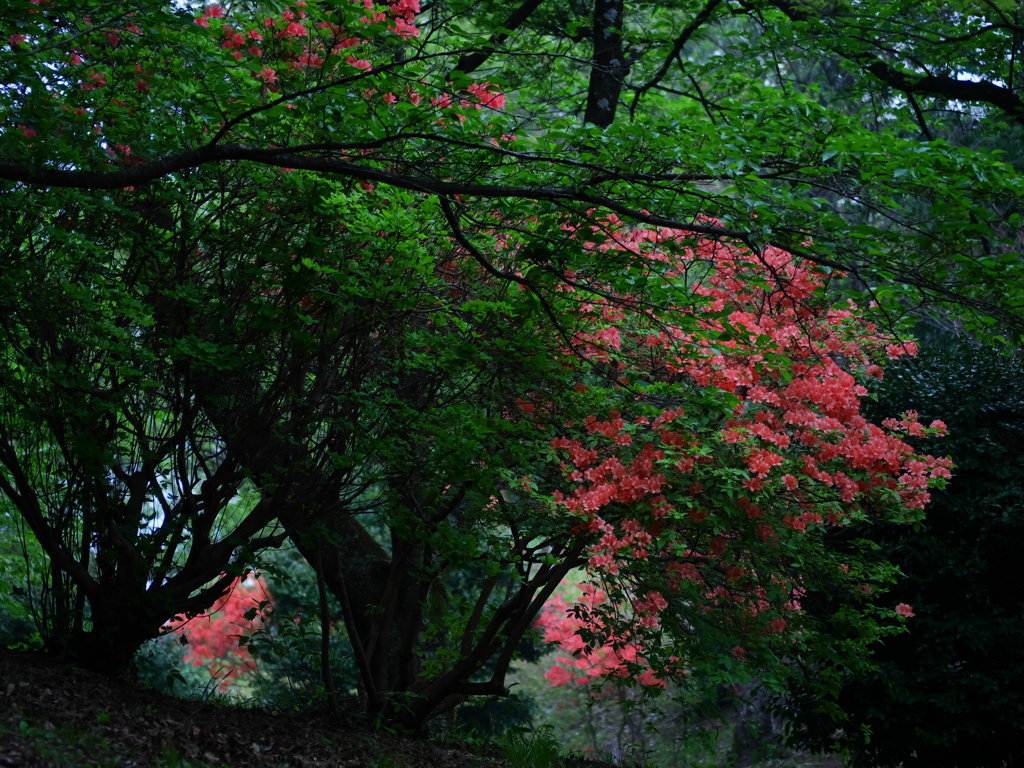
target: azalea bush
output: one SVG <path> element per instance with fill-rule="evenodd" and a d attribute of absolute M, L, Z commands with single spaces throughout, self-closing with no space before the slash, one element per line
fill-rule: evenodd
<path fill-rule="evenodd" d="M 250 577 L 232 585 L 231 590 L 213 605 L 208 612 L 190 619 L 185 623 L 177 622 L 166 629 L 167 633 L 177 638 L 184 649 L 185 660 L 194 667 L 204 667 L 222 690 L 226 690 L 234 678 L 255 670 L 257 666 L 249 651 L 239 640 L 250 634 L 257 626 L 258 617 L 272 602 L 273 598 L 259 579 Z"/>
<path fill-rule="evenodd" d="M 207 696 L 214 691 L 248 703 L 278 709 L 291 709 L 322 705 L 325 701 L 324 674 L 320 667 L 321 623 L 318 614 L 315 573 L 292 548 L 265 553 L 260 562 L 263 569 L 235 582 L 231 590 L 207 611 L 191 618 L 180 617 L 164 626 L 161 636 L 142 647 L 133 661 L 133 676 L 144 684 L 165 692 Z M 335 690 L 347 696 L 354 692 L 356 672 L 351 663 L 351 647 L 343 631 L 337 606 L 332 604 L 331 665 L 329 670 Z"/>
<path fill-rule="evenodd" d="M 645 313 L 598 301 L 580 305 L 598 326 L 583 336 L 584 355 L 613 374 L 594 383 L 608 411 L 552 428 L 559 433 L 549 444 L 566 484 L 552 491 L 556 510 L 576 532 L 589 536 L 587 567 L 603 599 L 582 601 L 570 609 L 581 623 L 575 639 L 557 638 L 567 650 L 590 654 L 606 646 L 615 651 L 590 667 L 589 673 L 630 678 L 643 685 L 660 686 L 661 676 L 682 681 L 694 660 L 712 658 L 733 676 L 748 663 L 778 669 L 781 659 L 796 655 L 814 632 L 814 621 L 801 608 L 801 597 L 817 583 L 844 583 L 855 592 L 868 576 L 861 564 L 834 556 L 821 542 L 826 531 L 878 518 L 905 523 L 920 519 L 931 486 L 949 477 L 950 460 L 917 453 L 907 440 L 943 433 L 945 425 L 937 419 L 925 428 L 912 411 L 873 425 L 859 413 L 865 378 L 883 375 L 871 354 L 897 357 L 915 350 L 912 345 L 894 343 L 860 318 L 855 307 L 836 308 L 823 301 L 824 272 L 795 263 L 784 254 L 767 251 L 756 257 L 706 242 L 668 257 L 656 232 L 631 232 L 622 239 L 658 269 L 662 280 L 680 279 L 699 267 L 708 270 L 693 291 L 705 303 L 687 311 L 680 326 L 663 321 L 647 325 Z M 902 605 L 892 618 L 907 616 L 911 609 Z M 582 397 L 592 395 L 584 376 Z"/>
<path fill-rule="evenodd" d="M 216 602 L 209 611 L 189 619 L 179 616 L 165 626 L 161 635 L 142 646 L 132 661 L 131 677 L 144 685 L 164 692 L 206 697 L 214 692 L 225 694 L 233 690 L 237 693 L 240 682 L 245 687 L 248 674 L 257 669 L 253 656 L 238 642 L 260 626 L 263 612 L 270 608 L 270 594 L 259 576 L 251 575 L 245 579 L 236 581 L 229 592 Z"/>
<path fill-rule="evenodd" d="M 565 582 L 540 613 L 534 627 L 552 650 L 537 663 L 517 671 L 514 678 L 537 699 L 539 710 L 537 718 L 556 727 L 571 750 L 607 760 L 622 761 L 652 759 L 677 764 L 687 755 L 693 758 L 707 735 L 707 725 L 720 714 L 716 685 L 706 684 L 699 698 L 685 698 L 686 694 L 658 679 L 650 669 L 645 669 L 636 681 L 631 680 L 625 664 L 637 661 L 635 648 L 617 649 L 607 645 L 584 654 L 579 632 L 586 627 L 571 609 L 575 603 L 590 605 L 605 603 L 608 596 L 588 583 L 574 584 Z M 649 696 L 650 686 L 665 688 L 654 700 Z"/>
<path fill-rule="evenodd" d="M 741 723 L 739 708 L 754 686 L 695 680 L 684 686 L 652 680 L 653 674 L 648 668 L 644 674 L 648 687 L 631 680 L 619 657 L 629 659 L 628 650 L 619 651 L 607 646 L 588 654 L 569 649 L 578 645 L 578 633 L 583 627 L 570 609 L 575 602 L 605 601 L 606 596 L 586 584 L 565 583 L 539 614 L 535 628 L 550 644 L 548 653 L 538 662 L 517 669 L 513 679 L 536 699 L 538 710 L 534 720 L 555 726 L 570 750 L 616 762 L 643 762 L 676 766 L 715 764 L 728 759 L 725 753 L 737 751 L 737 737 Z M 609 668 L 615 670 L 612 678 L 603 677 Z M 691 674 L 702 675 L 701 670 L 691 667 Z"/>

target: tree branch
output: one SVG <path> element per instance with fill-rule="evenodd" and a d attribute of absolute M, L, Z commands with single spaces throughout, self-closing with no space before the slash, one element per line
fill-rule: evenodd
<path fill-rule="evenodd" d="M 448 75 L 447 79 L 451 79 L 455 72 L 466 74 L 472 73 L 486 62 L 499 46 L 503 44 L 510 34 L 525 22 L 534 11 L 539 7 L 543 0 L 525 0 L 501 26 L 505 30 L 494 35 L 490 38 L 487 45 L 482 49 L 461 55 L 452 71 Z"/>
<path fill-rule="evenodd" d="M 722 0 L 709 0 L 705 7 L 700 11 L 675 40 L 671 51 L 666 57 L 656 73 L 645 83 L 636 90 L 630 109 L 630 116 L 632 119 L 641 98 L 646 92 L 660 83 L 670 68 L 674 59 L 680 56 L 683 48 L 693 34 L 707 21 L 722 2 Z"/>
<path fill-rule="evenodd" d="M 845 51 L 837 47 L 831 47 L 836 54 L 854 63 L 864 71 L 874 76 L 893 89 L 906 94 L 932 96 L 950 100 L 989 104 L 1007 113 L 1016 122 L 1024 126 L 1024 101 L 1010 89 L 986 80 L 964 80 L 944 75 L 922 75 L 905 73 L 872 54 Z M 813 21 L 817 16 L 805 10 L 808 6 L 784 0 L 770 0 L 772 5 L 794 21 Z M 754 10 L 749 3 L 741 2 L 747 10 Z"/>
<path fill-rule="evenodd" d="M 712 225 L 687 224 L 631 208 L 602 195 L 589 194 L 574 187 L 547 186 L 531 187 L 446 181 L 397 173 L 333 157 L 314 157 L 292 154 L 286 149 L 262 149 L 240 144 L 226 144 L 189 150 L 157 160 L 109 172 L 75 171 L 0 162 L 0 179 L 29 184 L 34 186 L 85 189 L 121 189 L 128 186 L 139 186 L 174 173 L 208 164 L 236 161 L 247 161 L 270 166 L 306 170 L 327 175 L 347 177 L 450 198 L 460 195 L 492 199 L 506 198 L 558 202 L 575 202 L 602 208 L 654 226 L 664 226 L 705 236 L 743 238 L 747 233 Z"/>

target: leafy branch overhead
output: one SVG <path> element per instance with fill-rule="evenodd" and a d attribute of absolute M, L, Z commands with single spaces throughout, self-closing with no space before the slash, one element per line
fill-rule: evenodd
<path fill-rule="evenodd" d="M 183 10 L 71 5 L 26 2 L 7 23 L 6 120 L 0 178 L 32 186 L 112 190 L 185 177 L 212 165 L 259 164 L 462 198 L 464 205 L 522 210 L 533 202 L 584 213 L 591 209 L 697 234 L 728 235 L 758 248 L 769 244 L 853 273 L 869 284 L 906 284 L 910 303 L 951 301 L 1019 333 L 1021 298 L 999 275 L 1015 245 L 1015 208 L 1022 186 L 1015 168 L 980 150 L 908 137 L 906 128 L 926 114 L 925 134 L 935 137 L 970 104 L 1015 118 L 1020 103 L 1013 86 L 1012 19 L 996 8 L 969 20 L 970 34 L 917 8 L 886 5 L 878 24 L 866 12 L 788 4 L 670 3 L 653 10 L 622 3 L 595 6 L 557 25 L 545 3 L 528 2 L 514 9 L 433 5 L 425 15 L 411 2 L 372 12 L 361 3 L 320 4 L 266 20 L 210 6 L 196 17 Z M 830 100 L 804 83 L 816 65 L 809 50 L 853 68 Z M 899 17 L 921 32 L 900 56 L 884 32 Z M 478 27 L 495 26 L 484 47 L 453 20 L 461 13 L 479 14 Z M 851 112 L 862 92 L 876 115 Z M 614 119 L 619 101 L 630 101 L 629 119 Z M 700 226 L 710 216 L 722 224 L 717 231 Z M 510 101 L 488 78 L 517 93 Z"/>

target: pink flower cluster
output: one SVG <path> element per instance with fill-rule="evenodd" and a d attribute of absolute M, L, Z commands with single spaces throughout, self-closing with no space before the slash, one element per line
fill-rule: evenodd
<path fill-rule="evenodd" d="M 643 686 L 664 687 L 665 683 L 649 667 L 637 644 L 617 642 L 595 648 L 584 645 L 579 633 L 583 627 L 600 628 L 584 617 L 594 616 L 589 610 L 580 610 L 581 605 L 593 609 L 607 603 L 608 598 L 605 592 L 591 585 L 582 584 L 578 587 L 583 593 L 572 608 L 560 594 L 554 595 L 545 605 L 535 624 L 547 642 L 556 644 L 569 655 L 559 656 L 544 676 L 551 686 L 576 685 L 589 686 L 604 678 L 619 679 L 627 677 L 639 667 L 635 677 Z M 666 600 L 658 592 L 650 592 L 642 599 L 633 604 L 640 624 L 646 626 L 657 626 L 656 613 L 668 606 Z"/>
<path fill-rule="evenodd" d="M 673 327 L 670 315 L 652 316 L 625 297 L 580 303 L 580 311 L 593 325 L 575 336 L 571 353 L 614 367 L 621 381 L 630 381 L 628 405 L 566 425 L 549 443 L 565 484 L 551 495 L 575 534 L 589 537 L 587 563 L 592 576 L 630 595 L 641 572 L 663 587 L 632 598 L 626 611 L 605 611 L 604 618 L 635 640 L 644 632 L 657 630 L 672 593 L 684 593 L 683 603 L 732 623 L 737 631 L 788 643 L 797 641 L 801 587 L 766 579 L 763 564 L 784 541 L 792 546 L 825 525 L 840 526 L 865 510 L 899 519 L 928 502 L 928 487 L 951 476 L 949 460 L 917 454 L 907 439 L 942 434 L 941 421 L 924 428 L 913 411 L 875 426 L 859 415 L 866 380 L 882 376 L 876 358 L 914 352 L 913 345 L 894 342 L 879 331 L 850 304 L 834 308 L 824 300 L 825 272 L 770 247 L 757 255 L 710 240 L 680 247 L 673 232 L 620 226 L 612 220 L 601 231 L 605 239 L 585 247 L 616 250 L 650 269 L 651 277 L 685 278 L 693 267 L 705 278 L 691 288 L 697 304 L 678 309 L 688 322 Z M 633 383 L 683 383 L 680 397 L 695 388 L 732 395 L 731 413 L 710 420 L 696 397 L 688 407 L 653 408 Z M 548 678 L 561 685 L 583 666 L 571 660 Z M 567 275 L 565 291 L 576 292 L 585 278 Z M 595 386 L 581 382 L 574 390 L 586 396 Z M 595 293 L 611 296 L 610 287 L 594 285 Z M 896 611 L 906 617 L 910 608 L 901 604 Z"/>

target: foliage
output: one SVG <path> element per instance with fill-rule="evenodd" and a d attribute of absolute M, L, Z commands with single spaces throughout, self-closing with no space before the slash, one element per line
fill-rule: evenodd
<path fill-rule="evenodd" d="M 537 692 L 541 721 L 554 725 L 563 736 L 565 745 L 574 751 L 618 763 L 645 757 L 656 764 L 679 765 L 687 759 L 696 760 L 697 745 L 705 735 L 705 748 L 711 741 L 707 725 L 720 715 L 712 683 L 703 684 L 703 696 L 687 701 L 684 692 L 669 685 L 666 693 L 652 700 L 640 686 L 628 684 L 625 661 L 635 662 L 635 649 L 616 650 L 605 645 L 589 654 L 582 653 L 577 633 L 582 623 L 566 610 L 584 594 L 587 601 L 605 601 L 607 596 L 584 583 L 576 589 L 567 584 L 548 602 L 538 618 L 536 627 L 556 649 L 542 660 L 541 664 L 516 673 L 515 680 L 526 687 L 543 688 Z M 647 668 L 639 675 L 638 682 L 666 686 Z M 609 671 L 614 674 L 605 684 L 600 677 Z"/>
<path fill-rule="evenodd" d="M 217 684 L 210 685 L 211 677 L 208 670 L 185 663 L 183 657 L 184 650 L 179 637 L 166 635 L 146 642 L 136 653 L 131 670 L 133 682 L 143 688 L 153 690 L 170 695 L 185 696 L 195 698 L 205 698 Z"/>
<path fill-rule="evenodd" d="M 260 581 L 251 577 L 242 582 L 235 582 L 228 593 L 214 604 L 208 612 L 182 623 L 176 623 L 166 628 L 168 633 L 176 637 L 185 650 L 186 661 L 196 667 L 206 667 L 222 689 L 226 689 L 233 677 L 255 670 L 256 665 L 249 648 L 240 641 L 247 638 L 254 628 L 254 620 L 262 621 L 262 611 L 269 606 L 273 598 Z"/>
<path fill-rule="evenodd" d="M 1019 753 L 1022 718 L 1018 695 L 1024 670 L 1020 653 L 1021 597 L 1014 587 L 1013 564 L 1024 530 L 1020 452 L 1024 435 L 1023 371 L 1019 360 L 1008 359 L 962 341 L 945 350 L 927 349 L 920 358 L 891 366 L 879 388 L 876 410 L 911 407 L 925 415 L 941 413 L 949 425 L 949 438 L 943 441 L 958 466 L 952 481 L 933 501 L 923 522 L 912 531 L 882 524 L 861 532 L 879 545 L 878 556 L 896 564 L 904 574 L 878 604 L 886 607 L 903 600 L 913 604 L 915 616 L 908 622 L 911 631 L 874 648 L 879 669 L 845 679 L 838 701 L 849 718 L 837 724 L 814 714 L 814 699 L 798 693 L 788 704 L 796 742 L 825 748 L 835 741 L 852 752 L 855 766 L 896 765 L 913 757 L 936 766 L 1000 766 Z"/>
<path fill-rule="evenodd" d="M 116 190 L 162 179 L 161 185 L 224 163 L 264 164 L 442 196 L 461 195 L 462 215 L 517 223 L 554 205 L 583 219 L 594 206 L 650 224 L 669 224 L 682 232 L 727 235 L 753 246 L 776 245 L 825 264 L 842 265 L 873 287 L 896 284 L 916 302 L 947 298 L 996 316 L 1010 330 L 1019 329 L 1016 282 L 999 280 L 1002 268 L 1020 269 L 1013 232 L 1021 181 L 1013 168 L 989 153 L 916 138 L 933 136 L 922 115 L 937 110 L 941 120 L 963 102 L 979 105 L 981 113 L 1016 115 L 1014 83 L 1013 14 L 996 6 L 972 6 L 971 15 L 943 4 L 875 3 L 853 15 L 787 3 L 673 2 L 653 6 L 601 0 L 602 12 L 577 3 L 555 16 L 530 1 L 506 19 L 504 6 L 455 0 L 436 3 L 424 14 L 415 0 L 382 5 L 347 1 L 276 6 L 271 15 L 240 5 L 202 9 L 47 1 L 45 15 L 33 0 L 17 0 L 3 24 L 6 54 L 2 178 L 34 185 Z M 892 36 L 908 26 L 923 30 L 903 57 L 891 59 Z M 853 84 L 816 91 L 811 84 L 817 67 Z M 844 216 L 853 211 L 870 211 L 869 224 L 851 226 Z M 518 96 L 513 104 L 489 81 L 493 76 Z M 974 32 L 960 37 L 960 23 L 968 23 Z M 876 298 L 899 311 L 882 290 Z"/>
<path fill-rule="evenodd" d="M 508 729 L 497 741 L 497 745 L 503 756 L 513 768 L 546 768 L 557 764 L 560 753 L 560 746 L 554 737 L 553 729 L 549 727 L 530 731 Z"/>
<path fill-rule="evenodd" d="M 6 586 L 0 593 L 0 647 L 37 648 L 42 642 L 35 622 L 46 609 L 46 594 L 35 591 L 40 585 L 39 573 L 45 570 L 45 559 L 38 544 L 24 529 L 22 521 L 4 501 L 0 499 L 0 554 L 0 582 Z"/>
<path fill-rule="evenodd" d="M 249 625 L 242 638 L 236 638 L 254 658 L 255 670 L 245 681 L 245 690 L 255 697 L 259 704 L 274 709 L 300 709 L 323 704 L 326 696 L 321 665 L 321 630 L 315 574 L 294 549 L 283 548 L 264 553 L 260 560 L 261 578 L 273 596 L 271 604 L 262 607 L 259 612 L 260 623 Z M 344 695 L 354 695 L 357 676 L 350 643 L 344 631 L 340 608 L 335 601 L 329 605 L 330 641 L 330 672 L 335 690 Z"/>
<path fill-rule="evenodd" d="M 320 625 L 317 610 L 315 576 L 292 548 L 264 553 L 260 565 L 268 569 L 239 583 L 204 614 L 167 625 L 161 637 L 146 644 L 135 657 L 133 672 L 137 681 L 156 690 L 206 698 L 212 691 L 274 710 L 301 709 L 324 703 L 325 695 L 320 665 Z M 342 631 L 331 632 L 332 660 L 331 672 L 336 690 L 355 693 L 356 671 L 351 661 L 351 647 Z M 331 620 L 332 625 L 340 622 L 340 616 Z"/>
<path fill-rule="evenodd" d="M 898 356 L 906 348 L 885 342 L 853 312 L 813 304 L 823 276 L 768 251 L 759 262 L 747 262 L 742 254 L 712 247 L 707 257 L 712 271 L 694 291 L 707 297 L 708 305 L 688 310 L 685 328 L 630 326 L 619 309 L 599 305 L 594 311 L 612 323 L 585 336 L 589 355 L 610 365 L 618 379 L 594 387 L 611 409 L 607 419 L 587 415 L 571 434 L 550 441 L 570 489 L 553 494 L 576 531 L 590 533 L 587 565 L 605 592 L 590 590 L 571 610 L 579 629 L 548 633 L 568 651 L 584 653 L 595 676 L 624 677 L 656 689 L 664 676 L 687 685 L 694 667 L 724 682 L 741 678 L 748 667 L 772 676 L 785 676 L 787 667 L 778 663 L 804 644 L 814 645 L 814 625 L 801 609 L 801 596 L 815 584 L 847 581 L 851 590 L 870 573 L 832 556 L 820 541 L 824 530 L 880 516 L 904 523 L 927 502 L 927 486 L 948 475 L 949 461 L 918 455 L 900 437 L 941 433 L 945 426 L 937 420 L 926 430 L 913 415 L 885 421 L 885 430 L 869 423 L 857 412 L 864 387 L 835 361 L 863 376 L 881 373 L 867 355 L 872 344 Z M 700 246 L 673 263 L 666 277 L 685 273 L 702 253 Z M 747 348 L 748 341 L 764 337 L 776 342 L 775 354 Z M 836 647 L 830 660 L 836 671 L 851 661 Z M 701 389 L 681 393 L 681 373 Z M 655 264 L 666 255 L 653 249 L 646 254 Z M 717 338 L 716 345 L 705 349 L 697 339 Z M 656 234 L 635 232 L 637 240 Z M 872 578 L 885 579 L 883 567 Z"/>
<path fill-rule="evenodd" d="M 574 606 L 583 649 L 610 648 L 632 677 L 691 686 L 775 671 L 777 686 L 801 664 L 829 664 L 826 691 L 872 640 L 899 626 L 896 612 L 862 606 L 857 586 L 887 580 L 889 569 L 822 546 L 824 531 L 870 520 L 913 522 L 948 466 L 907 441 L 939 433 L 909 413 L 875 427 L 858 410 L 881 357 L 907 354 L 895 319 L 908 305 L 951 300 L 997 336 L 1021 331 L 1019 258 L 1008 230 L 1023 185 L 1014 169 L 985 153 L 907 137 L 901 117 L 883 130 L 771 77 L 770 32 L 788 48 L 823 21 L 796 8 L 674 4 L 636 11 L 651 40 L 634 39 L 621 2 L 599 0 L 588 44 L 576 20 L 541 15 L 522 32 L 537 42 L 524 57 L 505 42 L 538 5 L 496 32 L 487 3 L 467 10 L 468 28 L 440 2 L 424 13 L 415 0 L 188 7 L 21 0 L 4 16 L 0 140 L 6 303 L 0 305 L 0 489 L 50 560 L 45 579 L 55 607 L 39 628 L 50 649 L 116 671 L 173 616 L 200 616 L 254 566 L 260 552 L 290 539 L 318 575 L 318 603 L 336 598 L 358 673 L 357 693 L 372 723 L 415 729 L 474 695 L 507 695 L 505 676 L 540 608 L 572 569 L 584 566 L 609 600 Z M 853 593 L 839 619 L 851 631 L 844 644 L 829 643 L 801 596 L 827 587 Z M 629 123 L 614 116 L 628 80 L 624 47 L 636 44 L 639 85 Z M 700 49 L 680 76 L 705 96 L 688 101 L 666 74 L 691 36 Z M 640 54 L 674 48 L 662 67 Z M 830 304 L 834 286 L 861 302 Z M 871 213 L 852 225 L 847 210 Z"/>

